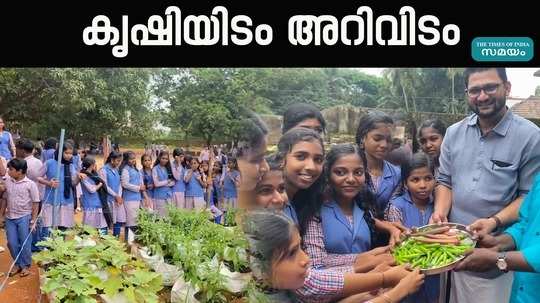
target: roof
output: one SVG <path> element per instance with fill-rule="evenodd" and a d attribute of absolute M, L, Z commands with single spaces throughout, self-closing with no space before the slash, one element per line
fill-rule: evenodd
<path fill-rule="evenodd" d="M 511 108 L 512 112 L 517 114 L 527 119 L 531 119 L 540 120 L 540 96 L 531 96 L 525 100 L 516 104 Z"/>
<path fill-rule="evenodd" d="M 506 105 L 510 108 L 511 108 L 517 104 L 518 104 L 526 100 L 528 98 L 520 98 L 508 97 L 506 100 Z"/>

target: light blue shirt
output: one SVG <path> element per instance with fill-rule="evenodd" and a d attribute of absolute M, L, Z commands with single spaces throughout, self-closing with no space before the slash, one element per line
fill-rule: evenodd
<path fill-rule="evenodd" d="M 505 231 L 512 236 L 516 245 L 516 250 L 521 252 L 528 264 L 532 267 L 535 272 L 515 272 L 510 301 L 512 303 L 538 302 L 540 298 L 540 174 L 537 174 L 533 187 L 524 200 L 519 212 L 519 220 Z"/>
<path fill-rule="evenodd" d="M 487 134 L 483 136 L 478 125 L 478 116 L 474 114 L 449 127 L 444 138 L 441 149 L 439 173 L 437 181 L 452 190 L 452 206 L 449 216 L 448 221 L 469 225 L 479 218 L 486 218 L 497 213 L 520 195 L 525 195 L 531 187 L 534 174 L 540 170 L 540 129 L 530 121 L 508 111 L 498 124 Z"/>

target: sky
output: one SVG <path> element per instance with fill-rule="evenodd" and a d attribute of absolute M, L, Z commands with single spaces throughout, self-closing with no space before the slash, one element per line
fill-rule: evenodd
<path fill-rule="evenodd" d="M 517 98 L 526 98 L 532 95 L 534 95 L 536 87 L 540 85 L 540 77 L 534 77 L 533 74 L 535 71 L 540 70 L 540 66 L 535 68 L 507 68 L 507 76 L 512 85 L 511 92 L 510 96 Z M 377 76 L 381 76 L 384 68 L 360 68 L 360 70 L 368 74 Z"/>

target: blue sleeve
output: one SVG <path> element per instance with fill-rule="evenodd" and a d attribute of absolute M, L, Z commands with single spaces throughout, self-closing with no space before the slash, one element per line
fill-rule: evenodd
<path fill-rule="evenodd" d="M 536 179 L 532 189 L 526 196 L 520 208 L 518 221 L 504 231 L 509 234 L 514 240 L 517 250 L 522 246 L 523 242 L 523 236 L 526 230 L 532 228 L 540 229 L 540 226 L 529 226 L 529 223 L 535 222 L 536 224 L 540 224 L 540 221 L 536 220 L 530 220 L 530 212 L 535 210 L 531 209 L 534 207 L 533 203 L 535 200 L 539 200 L 540 197 L 537 197 L 540 191 L 540 174 L 536 178 Z M 540 208 L 540 205 L 535 206 Z"/>
<path fill-rule="evenodd" d="M 540 243 L 536 244 L 528 247 L 522 250 L 521 251 L 524 257 L 527 262 L 533 269 L 536 273 L 540 273 Z"/>

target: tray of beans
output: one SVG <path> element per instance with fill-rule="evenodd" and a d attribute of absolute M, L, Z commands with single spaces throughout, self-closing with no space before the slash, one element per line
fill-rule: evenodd
<path fill-rule="evenodd" d="M 423 274 L 430 275 L 437 274 L 452 270 L 464 257 L 465 252 L 475 247 L 476 241 L 472 233 L 468 231 L 465 225 L 454 223 L 445 223 L 443 224 L 433 224 L 424 226 L 414 229 L 412 233 L 406 234 L 400 244 L 393 248 L 392 253 L 398 264 L 409 264 L 414 268 L 418 266 Z"/>

